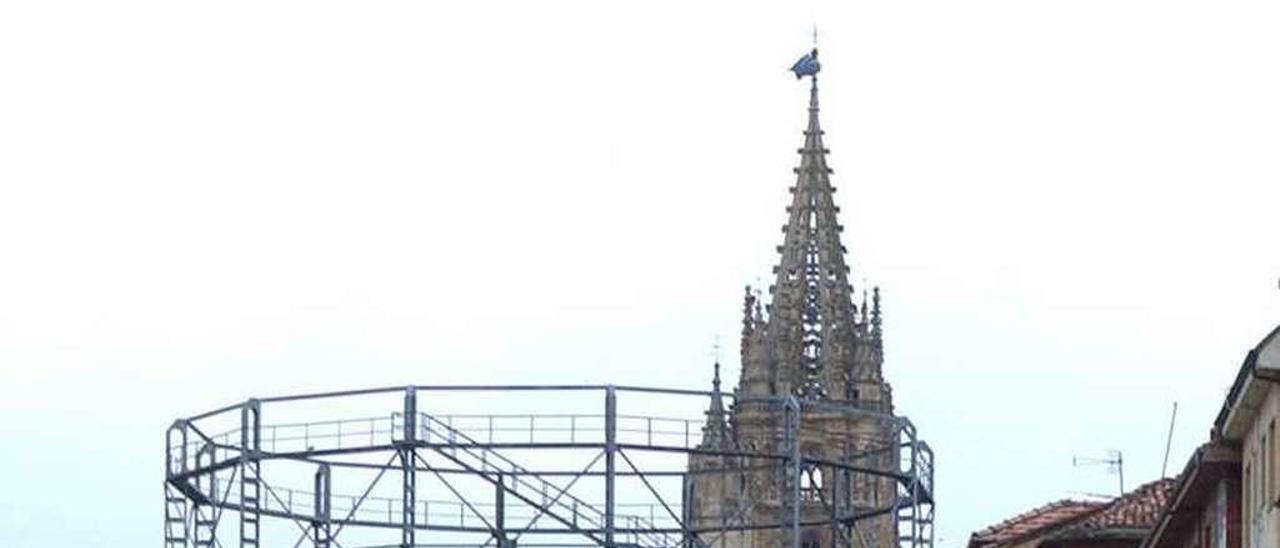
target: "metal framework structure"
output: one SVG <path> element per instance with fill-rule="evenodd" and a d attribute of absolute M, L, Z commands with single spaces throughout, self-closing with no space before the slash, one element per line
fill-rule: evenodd
<path fill-rule="evenodd" d="M 166 433 L 164 542 L 165 548 L 260 547 L 356 548 L 434 546 L 510 547 L 519 546 L 725 547 L 728 530 L 783 530 L 794 548 L 801 547 L 801 529 L 830 528 L 842 546 L 857 547 L 857 523 L 890 515 L 898 534 L 884 546 L 932 547 L 933 455 L 906 418 L 883 415 L 894 427 L 893 465 L 883 469 L 806 457 L 800 450 L 796 432 L 806 413 L 866 410 L 792 397 L 761 399 L 749 403 L 776 411 L 784 441 L 775 449 L 736 448 L 730 451 L 700 449 L 702 413 L 712 392 L 617 386 L 408 386 L 255 399 L 175 421 Z M 775 519 L 722 520 L 714 527 L 700 526 L 689 499 L 697 474 L 741 475 L 746 467 L 776 471 L 787 497 Z M 858 476 L 896 484 L 895 495 L 874 507 L 841 504 L 858 490 Z M 689 459 L 707 455 L 723 457 L 721 469 L 690 468 Z M 816 501 L 832 501 L 821 519 L 799 510 Z"/>

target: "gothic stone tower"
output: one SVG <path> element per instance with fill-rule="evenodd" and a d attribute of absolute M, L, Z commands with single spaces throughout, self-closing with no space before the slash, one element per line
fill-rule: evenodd
<path fill-rule="evenodd" d="M 802 402 L 795 439 L 804 458 L 822 462 L 840 462 L 878 470 L 893 470 L 898 454 L 892 423 L 892 391 L 883 378 L 879 291 L 876 287 L 869 307 L 865 288 L 858 305 L 840 237 L 841 231 L 820 124 L 815 50 L 812 54 L 813 66 L 808 118 L 787 221 L 767 307 L 749 286 L 744 299 L 740 356 L 742 367 L 734 403 L 728 410 L 721 400 L 718 364 L 701 447 L 708 452 L 785 454 L 784 417 L 776 402 L 791 396 Z M 702 541 L 717 547 L 775 548 L 792 545 L 791 529 L 758 525 L 787 523 L 794 485 L 775 460 L 706 454 L 690 458 L 691 520 Z M 821 522 L 836 514 L 846 516 L 892 505 L 895 484 L 874 474 L 852 474 L 820 465 L 810 465 L 800 479 L 800 523 Z M 844 532 L 828 525 L 802 527 L 803 547 L 885 548 L 898 545 L 893 518 L 887 514 L 862 520 Z"/>

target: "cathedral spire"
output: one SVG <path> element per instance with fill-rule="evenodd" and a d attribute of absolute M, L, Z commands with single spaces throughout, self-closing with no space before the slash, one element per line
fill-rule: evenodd
<path fill-rule="evenodd" d="M 772 396 L 796 396 L 807 399 L 828 399 L 857 402 L 885 410 L 893 409 L 887 384 L 883 382 L 878 334 L 878 304 L 868 303 L 865 289 L 860 309 L 850 280 L 850 269 L 846 262 L 833 186 L 820 119 L 818 53 L 816 49 L 799 60 L 791 69 L 798 78 L 810 77 L 809 98 L 803 141 L 788 208 L 773 283 L 768 286 L 768 305 L 760 312 L 765 296 L 757 295 L 754 300 L 744 299 L 744 332 L 739 389 L 743 397 Z M 755 309 L 748 332 L 746 310 L 749 305 Z"/>
<path fill-rule="evenodd" d="M 772 388 L 776 393 L 787 392 L 806 398 L 819 399 L 843 393 L 842 383 L 852 368 L 853 327 L 856 320 L 852 289 L 848 281 L 849 270 L 844 261 L 845 250 L 840 241 L 841 227 L 835 219 L 839 210 L 834 203 L 832 186 L 820 122 L 817 73 L 820 68 L 815 50 L 797 62 L 792 69 L 798 77 L 808 76 L 811 80 L 807 122 L 803 147 L 799 149 L 800 165 L 794 170 L 798 178 L 791 190 L 793 195 L 777 268 L 768 331 L 773 355 Z"/>
<path fill-rule="evenodd" d="M 698 446 L 703 449 L 726 449 L 730 444 L 731 438 L 728 428 L 727 419 L 721 389 L 720 366 L 718 357 L 714 364 L 713 380 L 709 406 L 706 412 L 706 422 L 703 427 L 701 444 Z"/>

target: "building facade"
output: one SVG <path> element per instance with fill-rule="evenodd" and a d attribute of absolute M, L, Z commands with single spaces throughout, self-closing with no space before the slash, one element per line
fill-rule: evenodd
<path fill-rule="evenodd" d="M 1276 328 L 1247 355 L 1215 423 L 1214 434 L 1220 443 L 1239 448 L 1241 462 L 1239 495 L 1240 513 L 1240 546 L 1247 548 L 1280 548 L 1280 478 L 1276 477 L 1280 467 L 1280 454 L 1277 450 L 1277 423 L 1280 419 L 1280 357 L 1280 328 Z"/>
<path fill-rule="evenodd" d="M 1203 444 L 1192 456 L 1179 476 L 1168 503 L 1150 534 L 1139 548 L 1239 548 L 1241 527 L 1240 510 L 1241 465 L 1239 448 L 1216 441 Z"/>

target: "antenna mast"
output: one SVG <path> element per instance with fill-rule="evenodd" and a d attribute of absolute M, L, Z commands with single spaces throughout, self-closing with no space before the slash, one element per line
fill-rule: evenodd
<path fill-rule="evenodd" d="M 1161 478 L 1167 478 L 1167 467 L 1170 451 L 1173 432 L 1176 419 L 1178 405 L 1176 401 L 1172 404 L 1172 410 L 1168 433 L 1167 437 L 1164 457 L 1162 467 Z"/>

